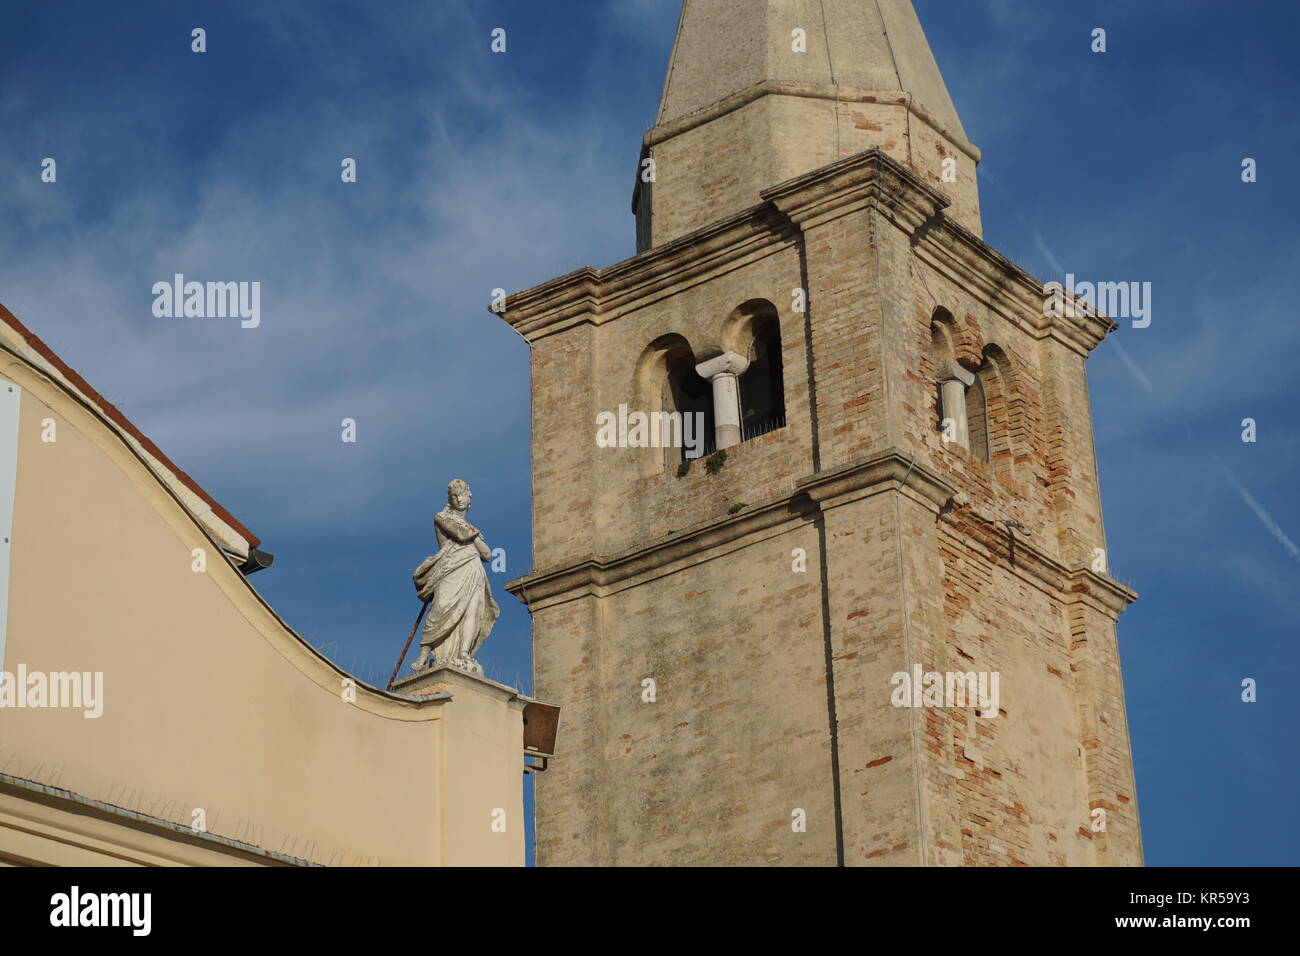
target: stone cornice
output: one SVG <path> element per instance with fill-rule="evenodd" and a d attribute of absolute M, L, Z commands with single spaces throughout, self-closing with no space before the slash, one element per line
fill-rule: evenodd
<path fill-rule="evenodd" d="M 1042 283 L 943 213 L 950 200 L 902 164 L 877 148 L 832 163 L 762 191 L 760 204 L 602 270 L 588 266 L 510 296 L 500 316 L 530 342 L 581 323 L 601 324 L 645 303 L 651 296 L 666 295 L 750 260 L 771 254 L 794 242 L 798 231 L 871 204 L 908 235 L 915 252 L 935 269 L 980 292 L 981 297 L 1008 320 L 1041 338 L 1050 336 L 1083 356 L 1118 326 L 1081 300 L 1074 299 L 1074 315 L 1051 317 L 1044 313 L 1045 290 Z"/>
<path fill-rule="evenodd" d="M 872 495 L 892 490 L 906 490 L 909 496 L 924 504 L 936 513 L 957 494 L 957 489 L 927 467 L 916 462 L 914 458 L 895 448 L 891 448 L 878 455 L 856 461 L 833 470 L 815 473 L 799 480 L 796 485 L 824 510 Z"/>
<path fill-rule="evenodd" d="M 791 228 L 767 204 L 761 203 L 734 215 L 601 270 L 588 266 L 513 295 L 506 300 L 504 313 L 497 313 L 530 342 L 581 322 L 598 324 L 621 315 L 626 307 L 658 292 L 703 279 L 719 269 L 731 268 L 748 258 L 770 254 L 791 240 Z"/>
<path fill-rule="evenodd" d="M 668 122 L 657 124 L 643 136 L 643 146 L 649 148 L 743 107 L 766 95 L 790 96 L 901 107 L 916 116 L 978 164 L 982 152 L 964 136 L 943 125 L 913 99 L 910 93 L 903 91 L 868 90 L 820 84 L 796 83 L 768 79 Z"/>
<path fill-rule="evenodd" d="M 419 701 L 435 699 L 453 700 L 458 692 L 475 693 L 508 704 L 512 709 L 521 710 L 531 699 L 521 694 L 517 689 L 490 679 L 480 674 L 472 674 L 449 665 L 441 664 L 428 669 L 409 674 L 394 682 L 391 693 Z"/>
<path fill-rule="evenodd" d="M 756 535 L 778 533 L 792 522 L 805 522 L 816 514 L 868 496 L 896 491 L 925 506 L 939 518 L 949 514 L 950 526 L 980 547 L 994 562 L 1065 603 L 1083 602 L 1115 619 L 1137 596 L 1132 590 L 1085 567 L 1070 569 L 1024 538 L 1000 529 L 994 520 L 955 503 L 960 499 L 957 490 L 933 470 L 893 447 L 876 456 L 798 480 L 794 493 L 773 499 L 738 515 L 719 518 L 653 544 L 609 557 L 590 557 L 571 565 L 533 573 L 506 583 L 505 588 L 532 611 L 583 597 L 603 597 L 623 589 L 644 576 L 667 573 L 688 562 L 697 563 L 717 557 L 720 549 Z"/>
<path fill-rule="evenodd" d="M 803 229 L 831 220 L 873 202 L 901 216 L 909 235 L 950 205 L 950 200 L 880 149 L 872 149 L 832 163 L 764 190 L 760 195 Z"/>
<path fill-rule="evenodd" d="M 1086 603 L 1098 610 L 1117 618 L 1129 605 L 1138 599 L 1138 593 L 1111 578 L 1100 575 L 1087 568 L 1081 568 L 1070 572 L 1072 601 Z"/>
<path fill-rule="evenodd" d="M 1115 620 L 1130 603 L 1137 599 L 1137 593 L 1117 582 L 1094 572 L 1086 566 L 1071 568 L 1043 552 L 1029 539 L 1004 527 L 992 516 L 978 512 L 969 506 L 954 508 L 948 519 L 949 526 L 983 551 L 991 562 L 1005 568 L 1050 596 L 1070 604 L 1083 602 Z"/>
<path fill-rule="evenodd" d="M 1084 356 L 1118 326 L 1081 299 L 1073 299 L 1075 316 L 1066 318 L 1053 318 L 1044 313 L 1044 302 L 1047 297 L 1043 283 L 956 222 L 944 216 L 943 228 L 928 230 L 914 246 L 916 253 L 934 268 L 951 276 L 957 284 L 979 289 L 987 302 L 1013 324 L 1024 327 L 1037 337 L 1051 336 Z"/>
<path fill-rule="evenodd" d="M 598 311 L 603 289 L 601 271 L 590 266 L 584 267 L 508 297 L 503 313 L 488 307 L 490 311 L 504 319 L 531 343 L 538 328 L 544 328 L 549 332 L 555 332 L 590 319 Z"/>
<path fill-rule="evenodd" d="M 621 590 L 623 582 L 668 568 L 676 562 L 690 560 L 698 563 L 715 555 L 710 554 L 743 538 L 770 532 L 792 522 L 808 520 L 818 509 L 807 497 L 796 495 L 779 497 L 749 508 L 742 513 L 701 524 L 664 540 L 610 557 L 589 557 L 573 565 L 536 572 L 505 583 L 505 589 L 531 610 L 584 596 L 601 596 Z"/>
<path fill-rule="evenodd" d="M 979 289 L 984 300 L 1013 324 L 1026 328 L 1038 338 L 1050 336 L 1084 356 L 1118 326 L 1081 299 L 1071 299 L 1074 314 L 1054 318 L 1044 313 L 1045 285 L 943 212 L 950 200 L 885 152 L 875 149 L 846 158 L 766 190 L 761 194 L 803 230 L 873 203 L 895 224 L 907 234 L 914 250 L 935 268 L 954 277 L 958 284 Z"/>
<path fill-rule="evenodd" d="M 601 312 L 610 319 L 642 304 L 646 298 L 675 291 L 683 285 L 700 282 L 721 271 L 728 271 L 747 261 L 769 255 L 794 242 L 797 233 L 769 205 L 761 203 L 734 216 L 611 266 L 601 272 L 605 294 Z"/>

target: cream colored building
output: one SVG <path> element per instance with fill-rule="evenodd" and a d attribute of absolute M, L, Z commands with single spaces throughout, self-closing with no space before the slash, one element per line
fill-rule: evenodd
<path fill-rule="evenodd" d="M 0 306 L 0 522 L 3 532 L 0 665 L 12 697 L 0 709 L 0 863 L 100 865 L 522 865 L 525 859 L 522 793 L 526 697 L 493 682 L 442 669 L 399 681 L 393 694 L 362 684 L 317 653 L 276 615 L 242 573 L 266 562 L 258 540 L 10 314 Z M 21 676 L 22 704 L 56 701 L 72 706 L 18 706 L 12 694 Z"/>

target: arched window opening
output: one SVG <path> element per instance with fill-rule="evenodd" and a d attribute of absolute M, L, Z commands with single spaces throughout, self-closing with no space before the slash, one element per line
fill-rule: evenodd
<path fill-rule="evenodd" d="M 685 337 L 675 332 L 662 335 L 646 346 L 636 363 L 633 381 L 636 396 L 628 413 L 628 417 L 646 415 L 647 419 L 638 424 L 628 423 L 630 443 L 635 429 L 638 444 L 644 441 L 645 455 L 640 457 L 638 468 L 645 478 L 665 470 L 675 471 L 684 457 L 693 457 L 702 452 L 706 436 L 704 427 L 696 428 L 698 421 L 682 418 L 683 411 L 709 413 L 708 402 L 702 409 L 699 393 L 704 389 L 694 371 L 695 362 L 693 349 Z"/>
<path fill-rule="evenodd" d="M 739 378 L 742 441 L 754 438 L 783 427 L 786 423 L 785 416 L 782 352 L 779 322 L 774 316 L 759 319 L 753 327 L 754 337 L 748 353 L 749 364 L 747 369 Z"/>
<path fill-rule="evenodd" d="M 929 357 L 932 367 L 937 368 L 939 363 L 953 355 L 953 346 L 950 340 L 950 333 L 946 327 L 947 320 L 943 318 L 949 314 L 944 310 L 938 309 L 930 327 L 930 340 Z"/>
<path fill-rule="evenodd" d="M 950 312 L 939 306 L 933 313 L 929 331 L 930 337 L 926 358 L 928 363 L 927 372 L 934 383 L 932 428 L 950 441 L 959 441 L 955 426 L 958 410 L 950 408 L 945 411 L 943 398 L 944 390 L 943 383 L 953 377 L 947 372 L 949 360 L 954 356 L 952 319 Z"/>
<path fill-rule="evenodd" d="M 931 377 L 934 390 L 934 426 L 941 434 L 944 442 L 964 448 L 975 458 L 991 464 L 999 474 L 1004 474 L 1012 462 L 1010 418 L 1007 394 L 1007 370 L 1010 366 L 1005 353 L 995 344 L 985 345 L 979 366 L 972 371 L 955 360 L 958 333 L 950 312 L 939 306 L 932 315 L 923 366 Z"/>
<path fill-rule="evenodd" d="M 663 407 L 666 411 L 681 413 L 683 434 L 693 436 L 696 442 L 702 442 L 702 455 L 711 454 L 716 448 L 715 429 L 711 385 L 696 372 L 694 358 L 689 354 L 675 356 L 668 364 L 663 396 Z M 681 462 L 690 460 L 688 442 L 683 440 L 680 447 L 665 447 L 665 467 L 674 467 Z M 688 425 L 687 416 L 692 416 Z"/>
<path fill-rule="evenodd" d="M 967 427 L 969 442 L 968 446 L 972 455 L 986 462 L 990 460 L 990 450 L 988 420 L 988 405 L 983 383 L 986 371 L 983 367 L 975 374 L 973 383 L 966 388 L 965 399 Z"/>
<path fill-rule="evenodd" d="M 986 450 L 983 456 L 994 468 L 996 473 L 1007 479 L 1013 477 L 1014 462 L 1013 411 L 1009 399 L 1008 388 L 1012 366 L 1006 353 L 997 344 L 989 344 L 984 348 L 983 361 L 977 373 L 977 379 L 982 391 L 986 412 Z"/>

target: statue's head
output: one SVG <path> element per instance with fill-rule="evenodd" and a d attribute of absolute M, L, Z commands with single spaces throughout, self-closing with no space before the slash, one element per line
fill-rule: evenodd
<path fill-rule="evenodd" d="M 459 511 L 467 511 L 470 506 L 472 496 L 468 483 L 458 477 L 450 482 L 447 491 L 448 502 L 451 507 Z"/>

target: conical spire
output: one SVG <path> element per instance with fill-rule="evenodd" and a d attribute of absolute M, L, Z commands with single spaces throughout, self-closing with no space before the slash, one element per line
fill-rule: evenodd
<path fill-rule="evenodd" d="M 921 174 L 954 200 L 949 213 L 973 231 L 980 232 L 974 174 L 979 152 L 967 138 L 910 0 L 684 0 L 655 127 L 646 136 L 646 151 L 655 161 L 655 183 L 638 191 L 636 203 L 642 247 L 657 245 L 755 204 L 760 190 L 857 152 L 879 146 Z"/>

